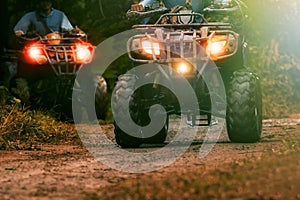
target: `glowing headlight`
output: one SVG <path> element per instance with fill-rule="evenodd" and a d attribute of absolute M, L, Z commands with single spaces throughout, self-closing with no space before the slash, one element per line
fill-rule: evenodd
<path fill-rule="evenodd" d="M 217 59 L 220 57 L 228 55 L 235 52 L 236 48 L 236 43 L 237 41 L 235 37 L 231 34 L 226 34 L 228 35 L 215 35 L 211 38 L 208 41 L 208 43 L 206 47 L 206 53 L 213 59 Z"/>
<path fill-rule="evenodd" d="M 155 54 L 153 55 L 159 56 L 160 54 L 160 44 L 158 42 L 147 40 L 142 40 L 141 43 L 143 51 L 148 54 L 152 55 Z"/>
<path fill-rule="evenodd" d="M 47 61 L 47 59 L 43 50 L 43 46 L 39 45 L 41 44 L 33 43 L 26 45 L 23 51 L 23 54 L 26 61 L 27 62 L 31 64 L 45 64 Z"/>
<path fill-rule="evenodd" d="M 225 54 L 226 50 L 226 45 L 229 37 L 221 35 L 216 35 L 218 36 L 214 36 L 209 42 L 206 49 L 208 55 L 212 56 L 210 57 L 215 57 L 220 56 Z"/>
<path fill-rule="evenodd" d="M 193 69 L 193 66 L 190 64 L 186 62 L 182 62 L 175 64 L 175 69 L 178 74 L 185 75 L 192 73 Z"/>
<path fill-rule="evenodd" d="M 92 55 L 93 50 L 91 46 L 92 45 L 86 44 L 79 44 L 81 43 L 77 44 L 75 49 L 76 51 L 76 62 L 79 63 L 83 64 L 85 63 L 89 63 L 92 59 L 93 53 Z"/>

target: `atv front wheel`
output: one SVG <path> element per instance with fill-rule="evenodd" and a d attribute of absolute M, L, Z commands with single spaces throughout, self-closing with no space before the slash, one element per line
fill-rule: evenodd
<path fill-rule="evenodd" d="M 136 78 L 134 75 L 125 74 L 125 75 L 120 76 L 116 84 L 113 97 L 114 116 L 123 116 L 125 112 L 125 106 L 128 106 L 129 101 L 129 111 L 133 121 L 138 125 L 142 127 L 147 125 L 150 121 L 147 111 L 141 102 L 142 97 L 143 98 L 139 92 L 135 92 L 135 88 Z M 118 125 L 116 121 L 114 123 L 115 127 L 114 131 L 117 144 L 124 148 L 134 148 L 139 147 L 142 143 L 149 144 L 154 144 L 163 143 L 166 139 L 168 128 L 168 116 L 164 126 L 158 133 L 153 136 L 147 138 L 137 137 L 132 136 L 121 129 Z M 127 124 L 127 121 L 122 121 L 122 117 L 119 117 L 119 123 Z M 140 130 L 139 134 L 142 136 L 143 133 Z"/>
<path fill-rule="evenodd" d="M 259 79 L 256 75 L 244 70 L 240 70 L 233 73 L 228 89 L 227 94 L 227 114 L 226 119 L 228 136 L 232 142 L 238 142 L 247 143 L 256 142 L 260 140 L 262 128 L 262 98 Z"/>

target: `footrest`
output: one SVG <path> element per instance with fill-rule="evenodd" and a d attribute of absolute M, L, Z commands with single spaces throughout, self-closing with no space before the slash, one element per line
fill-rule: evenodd
<path fill-rule="evenodd" d="M 188 114 L 187 117 L 187 124 L 191 126 L 209 126 L 210 124 L 210 122 L 209 115 L 199 115 L 197 116 L 192 114 Z"/>

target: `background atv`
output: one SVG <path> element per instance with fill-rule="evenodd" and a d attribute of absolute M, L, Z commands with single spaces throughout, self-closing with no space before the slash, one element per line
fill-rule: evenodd
<path fill-rule="evenodd" d="M 154 24 L 136 25 L 132 27 L 136 29 L 137 34 L 128 40 L 129 58 L 138 63 L 151 63 L 156 66 L 155 70 L 145 72 L 144 76 L 134 73 L 122 74 L 117 81 L 112 100 L 113 112 L 115 119 L 115 137 L 118 144 L 123 147 L 136 147 L 144 143 L 162 143 L 166 139 L 168 128 L 168 116 L 165 121 L 165 124 L 157 134 L 147 137 L 147 133 L 138 130 L 133 135 L 119 126 L 128 123 L 126 118 L 122 117 L 126 111 L 125 107 L 129 104 L 130 116 L 137 125 L 144 127 L 150 123 L 149 110 L 152 105 L 159 104 L 163 106 L 168 115 L 175 114 L 187 114 L 188 124 L 192 126 L 212 125 L 212 115 L 219 115 L 212 112 L 211 92 L 208 88 L 208 84 L 201 75 L 205 69 L 213 60 L 225 86 L 226 96 L 223 100 L 226 105 L 226 120 L 228 136 L 232 142 L 255 142 L 260 139 L 262 126 L 262 98 L 260 88 L 260 82 L 258 76 L 246 69 L 246 50 L 247 44 L 244 37 L 245 6 L 241 0 L 229 1 L 220 1 L 216 0 L 200 14 L 184 9 L 174 12 L 162 7 L 157 7 L 153 10 L 141 12 L 129 11 L 128 16 L 135 19 L 154 16 L 160 13 L 159 19 Z M 168 82 L 177 83 L 172 87 L 180 87 L 181 77 L 185 77 L 189 82 L 197 96 L 199 108 L 195 108 L 186 103 L 182 108 L 172 91 L 158 83 L 158 79 Z M 139 81 L 151 79 L 153 83 L 138 87 Z M 195 114 L 205 115 L 206 124 Z"/>
<path fill-rule="evenodd" d="M 88 42 L 85 33 L 76 31 L 62 34 L 55 33 L 51 33 L 42 38 L 34 34 L 21 37 L 19 41 L 23 49 L 18 53 L 17 74 L 11 81 L 10 87 L 13 94 L 20 98 L 26 105 L 51 108 L 55 107 L 55 110 L 61 112 L 68 117 L 72 117 L 72 95 L 73 91 L 77 92 L 79 97 L 85 95 L 85 91 L 90 89 L 83 85 L 79 85 L 75 80 L 78 71 L 86 64 L 92 61 L 95 47 Z M 103 77 L 99 75 L 93 75 L 91 72 L 90 79 L 97 87 L 95 97 L 95 105 L 98 118 L 105 118 L 106 113 L 107 93 L 107 86 Z M 84 102 L 80 102 L 79 98 L 73 100 L 78 102 L 85 108 Z"/>

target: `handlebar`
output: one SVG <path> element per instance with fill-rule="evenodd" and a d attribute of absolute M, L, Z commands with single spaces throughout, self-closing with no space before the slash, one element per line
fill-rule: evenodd
<path fill-rule="evenodd" d="M 207 7 L 203 9 L 203 12 L 230 12 L 237 11 L 239 8 L 236 6 L 232 7 L 226 8 L 219 8 Z"/>
<path fill-rule="evenodd" d="M 141 20 L 148 17 L 154 17 L 152 16 L 158 17 L 158 15 L 161 15 L 160 18 L 164 15 L 166 15 L 181 16 L 182 14 L 174 13 L 170 13 L 171 9 L 161 6 L 157 7 L 157 5 L 155 8 L 149 7 L 145 7 L 144 10 L 140 11 L 136 11 L 128 10 L 126 14 L 127 18 L 130 20 Z M 198 15 L 202 18 L 204 22 L 208 22 L 207 21 L 204 16 L 205 14 L 217 12 L 220 13 L 227 13 L 234 12 L 240 10 L 243 14 L 242 7 L 248 7 L 242 2 L 234 0 L 234 4 L 229 7 L 217 7 L 213 5 L 206 7 L 202 10 L 201 14 L 194 12 L 193 15 Z M 157 23 L 161 20 L 159 20 L 155 23 Z M 187 15 L 184 14 L 186 17 Z"/>
<path fill-rule="evenodd" d="M 50 34 L 48 34 L 44 36 L 42 36 L 38 34 L 33 32 L 29 32 L 29 33 L 19 36 L 17 36 L 17 40 L 18 38 L 19 42 L 24 43 L 36 41 L 51 40 L 52 40 L 51 38 L 46 38 L 46 36 Z M 57 40 L 57 39 L 61 40 L 65 39 L 74 38 L 85 40 L 87 39 L 87 35 L 83 32 L 77 32 L 72 30 L 70 31 L 69 31 L 61 33 L 56 33 L 60 36 L 62 37 L 58 38 L 52 38 L 54 39 L 53 40 Z"/>
<path fill-rule="evenodd" d="M 159 19 L 157 20 L 155 24 L 160 24 L 166 16 L 168 18 L 172 17 L 185 16 L 195 17 L 199 17 L 200 20 L 201 18 L 201 22 L 203 22 L 208 23 L 208 22 L 202 14 L 198 13 L 167 13 L 162 15 L 161 15 Z"/>
<path fill-rule="evenodd" d="M 36 33 L 26 33 L 28 34 L 24 34 L 20 36 L 17 36 L 17 37 L 19 41 L 19 42 L 24 43 L 22 42 L 27 42 L 38 41 L 42 39 L 42 37 Z"/>
<path fill-rule="evenodd" d="M 128 10 L 126 14 L 126 15 L 129 20 L 136 20 L 145 18 L 153 16 L 158 14 L 162 14 L 166 13 L 170 11 L 171 10 L 165 7 L 158 7 L 160 8 L 149 10 L 138 11 L 134 11 Z"/>

